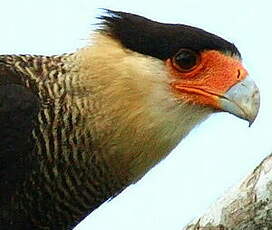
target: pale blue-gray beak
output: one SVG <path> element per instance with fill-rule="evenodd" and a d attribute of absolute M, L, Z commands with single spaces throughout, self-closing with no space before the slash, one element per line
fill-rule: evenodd
<path fill-rule="evenodd" d="M 231 87 L 219 100 L 220 105 L 222 110 L 230 113 L 249 122 L 249 127 L 253 123 L 258 113 L 260 104 L 260 94 L 258 89 L 255 83 L 251 78 L 247 77 L 244 80 Z"/>

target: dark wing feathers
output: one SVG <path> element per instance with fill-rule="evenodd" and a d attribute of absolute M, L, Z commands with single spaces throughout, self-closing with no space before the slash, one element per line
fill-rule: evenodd
<path fill-rule="evenodd" d="M 26 88 L 21 81 L 19 73 L 16 73 L 13 67 L 0 60 L 0 207 L 9 200 L 11 195 L 15 189 L 17 184 L 25 177 L 28 172 L 28 169 L 32 168 L 29 155 L 34 147 L 34 143 L 31 135 L 39 109 L 39 98 L 31 92 L 30 89 Z"/>

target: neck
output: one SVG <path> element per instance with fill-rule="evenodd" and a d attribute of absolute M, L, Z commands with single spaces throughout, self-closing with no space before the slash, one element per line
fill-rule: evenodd
<path fill-rule="evenodd" d="M 135 182 L 139 179 L 151 168 L 166 156 L 189 132 L 194 126 L 207 117 L 211 111 L 203 107 L 192 106 L 178 99 L 170 89 L 170 79 L 162 61 L 123 49 L 119 43 L 105 36 L 98 35 L 94 40 L 94 44 L 73 54 L 62 57 L 63 67 L 63 75 L 57 78 L 47 71 L 41 73 L 45 75 L 40 78 L 40 71 L 34 72 L 26 77 L 35 77 L 35 83 L 42 101 L 46 101 L 49 97 L 53 103 L 50 107 L 46 106 L 42 107 L 38 124 L 34 136 L 37 146 L 38 165 L 31 176 L 22 185 L 17 192 L 12 205 L 12 210 L 8 213 L 8 217 L 17 212 L 22 213 L 22 218 L 27 222 L 44 227 L 58 222 L 58 229 L 64 229 L 73 226 L 84 217 L 106 200 L 117 194 L 130 184 Z M 59 67 L 59 59 L 53 58 L 50 63 L 54 62 L 55 68 Z"/>
<path fill-rule="evenodd" d="M 98 144 L 103 145 L 106 153 L 103 157 L 109 165 L 117 167 L 117 171 L 124 171 L 130 175 L 129 183 L 137 181 L 140 178 L 153 166 L 168 155 L 168 154 L 189 132 L 195 125 L 206 118 L 212 112 L 209 109 L 185 103 L 178 99 L 170 89 L 170 79 L 165 69 L 164 62 L 159 60 L 136 53 L 123 48 L 118 42 L 102 35 L 97 35 L 93 45 L 82 50 L 77 54 L 81 57 L 82 63 L 81 69 L 86 73 L 84 84 L 99 100 L 98 111 L 90 126 L 95 127 L 97 135 L 107 135 L 98 139 L 103 140 L 103 143 Z"/>

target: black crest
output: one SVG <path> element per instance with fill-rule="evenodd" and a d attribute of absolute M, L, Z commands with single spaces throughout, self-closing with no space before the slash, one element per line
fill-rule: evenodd
<path fill-rule="evenodd" d="M 101 30 L 110 36 L 120 41 L 124 47 L 140 53 L 158 58 L 164 60 L 175 55 L 180 48 L 187 48 L 199 52 L 205 50 L 216 50 L 235 55 L 240 57 L 240 54 L 235 45 L 215 35 L 198 28 L 181 24 L 168 24 L 156 22 L 140 16 L 128 13 L 107 10 L 107 15 L 100 17 L 102 20 L 102 28 Z"/>

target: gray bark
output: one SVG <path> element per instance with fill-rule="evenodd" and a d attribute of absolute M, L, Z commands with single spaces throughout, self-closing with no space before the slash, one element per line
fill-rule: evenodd
<path fill-rule="evenodd" d="M 259 166 L 247 177 L 239 184 L 233 188 L 225 195 L 220 199 L 200 218 L 195 219 L 193 222 L 186 226 L 183 230 L 272 230 L 272 154 L 263 160 Z"/>

